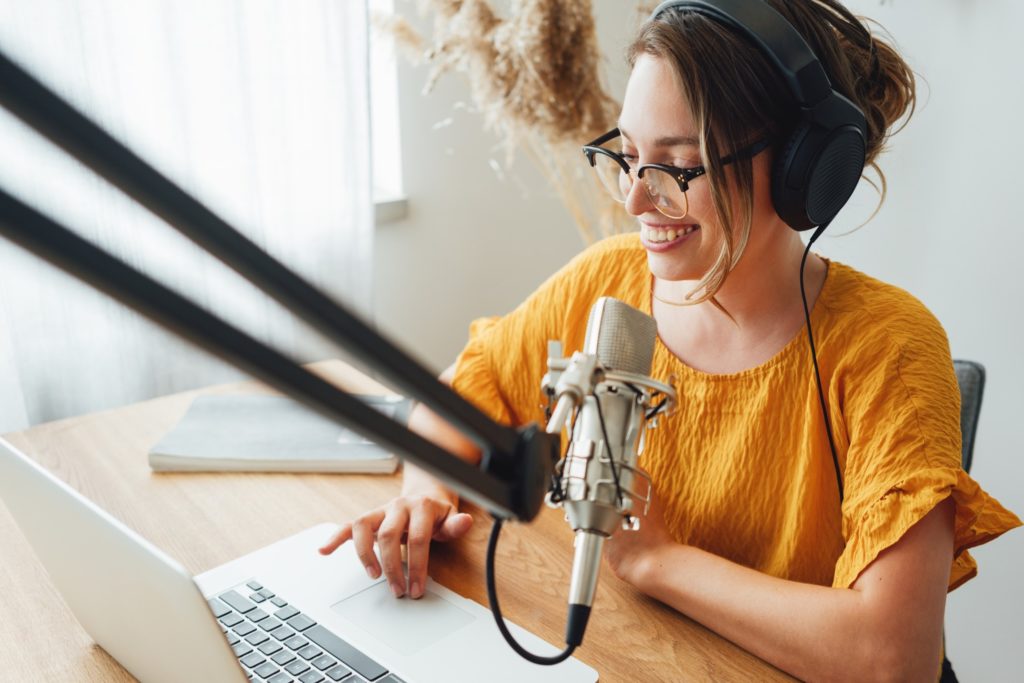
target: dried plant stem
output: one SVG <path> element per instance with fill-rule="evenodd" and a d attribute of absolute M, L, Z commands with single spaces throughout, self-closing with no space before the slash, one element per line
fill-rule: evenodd
<path fill-rule="evenodd" d="M 420 0 L 421 10 L 434 12 L 433 34 L 429 43 L 399 17 L 385 22 L 383 27 L 393 35 L 397 43 L 424 56 L 432 66 L 425 89 L 427 93 L 442 75 L 454 70 L 468 79 L 475 107 L 483 114 L 485 127 L 497 133 L 509 159 L 517 148 L 526 152 L 556 190 L 587 243 L 622 230 L 624 212 L 597 185 L 580 152 L 580 145 L 612 127 L 620 105 L 602 87 L 599 66 L 599 52 L 590 0 L 512 0 L 507 19 L 500 18 L 488 0 Z"/>

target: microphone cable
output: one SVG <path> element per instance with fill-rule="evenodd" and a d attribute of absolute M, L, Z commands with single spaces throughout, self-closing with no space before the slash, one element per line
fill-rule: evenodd
<path fill-rule="evenodd" d="M 548 657 L 537 655 L 527 650 L 516 640 L 508 629 L 501 612 L 497 594 L 495 571 L 496 548 L 503 522 L 501 518 L 495 517 L 487 546 L 485 567 L 486 571 L 486 587 L 489 606 L 498 628 L 506 642 L 515 652 L 528 661 L 540 665 L 555 665 L 570 657 L 576 648 L 575 644 L 567 646 L 567 649 L 557 655 Z M 552 475 L 551 498 L 553 502 L 562 502 L 561 472 L 557 469 Z M 566 451 L 560 464 L 564 463 L 568 456 L 580 411 L 576 410 L 569 428 L 569 437 L 566 441 Z"/>
<path fill-rule="evenodd" d="M 511 648 L 526 660 L 539 665 L 552 665 L 560 663 L 570 657 L 576 648 L 577 644 L 568 644 L 566 649 L 557 655 L 547 657 L 538 655 L 527 650 L 515 640 L 508 628 L 501 613 L 496 590 L 495 571 L 495 559 L 497 542 L 503 523 L 502 518 L 495 518 L 493 524 L 487 547 L 486 562 L 486 584 L 489 604 L 497 626 L 502 635 Z"/>
<path fill-rule="evenodd" d="M 509 646 L 524 659 L 538 665 L 552 665 L 560 663 L 570 657 L 582 640 L 584 629 L 589 616 L 589 606 L 582 611 L 570 609 L 567 627 L 567 641 L 567 648 L 560 653 L 552 656 L 540 656 L 525 649 L 514 637 L 508 629 L 502 614 L 497 594 L 495 571 L 496 548 L 504 520 L 496 517 L 493 523 L 486 553 L 486 586 L 489 605 L 499 631 Z M 618 501 L 622 505 L 622 491 L 615 460 L 611 453 L 611 447 L 599 398 L 594 396 L 599 421 L 610 462 Z M 576 410 L 574 414 L 566 449 L 566 458 L 575 432 L 576 422 L 580 411 Z M 560 476 L 557 472 L 553 477 L 554 493 L 560 492 Z M 659 412 L 664 402 L 653 410 Z M 635 387 L 629 387 L 638 393 Z"/>
<path fill-rule="evenodd" d="M 834 466 L 838 488 L 840 505 L 844 500 L 844 486 L 841 474 L 826 400 L 817 357 L 804 281 L 804 275 L 805 265 L 812 245 L 830 224 L 826 223 L 817 228 L 808 241 L 801 260 L 799 276 L 801 296 L 805 318 L 807 335 L 810 347 L 820 403 L 832 459 Z"/>

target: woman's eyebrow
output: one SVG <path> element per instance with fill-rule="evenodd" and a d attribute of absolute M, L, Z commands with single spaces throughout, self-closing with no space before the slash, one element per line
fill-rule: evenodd
<path fill-rule="evenodd" d="M 699 146 L 699 140 L 693 136 L 664 136 L 654 139 L 654 146 L 659 147 L 686 146 Z M 633 137 L 625 131 L 620 124 L 619 129 L 620 133 L 623 137 L 631 139 Z"/>

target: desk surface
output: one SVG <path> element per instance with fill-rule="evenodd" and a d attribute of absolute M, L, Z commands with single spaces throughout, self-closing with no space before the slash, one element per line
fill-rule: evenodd
<path fill-rule="evenodd" d="M 339 522 L 390 499 L 399 491 L 399 476 L 373 475 L 223 474 L 153 474 L 147 465 L 146 451 L 183 416 L 192 399 L 201 393 L 262 392 L 255 384 L 236 384 L 174 395 L 96 414 L 41 425 L 5 437 L 65 481 L 181 562 L 190 571 L 197 574 L 322 521 Z M 746 681 L 789 680 L 787 676 L 721 637 L 618 580 L 604 568 L 586 637 L 576 656 L 599 671 L 601 681 Z M 89 638 L 65 605 L 4 506 L 0 505 L 0 578 L 5 592 L 0 627 L 0 677 L 4 680 L 93 681 L 113 682 L 135 680 Z M 497 570 L 502 609 L 506 616 L 555 645 L 562 644 L 573 535 L 558 511 L 546 509 L 532 525 L 506 525 L 498 549 Z M 486 513 L 471 509 L 477 521 L 468 536 L 455 543 L 434 545 L 430 576 L 458 593 L 485 605 L 484 552 L 490 527 Z M 317 364 L 317 370 L 348 390 L 372 393 L 384 388 L 339 362 Z"/>

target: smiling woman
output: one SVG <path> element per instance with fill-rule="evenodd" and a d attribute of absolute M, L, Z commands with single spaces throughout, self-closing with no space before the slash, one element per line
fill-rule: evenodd
<path fill-rule="evenodd" d="M 943 659 L 942 624 L 947 593 L 974 577 L 978 568 L 969 551 L 1022 523 L 981 488 L 960 467 L 959 396 L 946 334 L 934 315 L 909 293 L 805 249 L 799 230 L 827 227 L 914 103 L 914 76 L 900 55 L 836 0 L 681 0 L 666 4 L 644 24 L 629 50 L 631 73 L 617 128 L 583 147 L 606 190 L 636 219 L 636 232 L 601 241 L 573 259 L 509 314 L 476 320 L 458 361 L 442 378 L 495 419 L 515 425 L 546 422 L 537 384 L 546 371 L 545 342 L 557 339 L 565 350 L 583 349 L 589 310 L 599 297 L 612 296 L 653 317 L 658 327 L 650 375 L 676 383 L 682 410 L 661 418 L 658 430 L 646 436 L 641 464 L 652 476 L 655 503 L 636 530 L 616 532 L 607 542 L 605 557 L 618 578 L 700 622 L 801 680 L 951 680 Z M 401 496 L 348 522 L 322 553 L 351 541 L 370 574 L 387 576 L 395 595 L 421 596 L 430 543 L 462 537 L 473 523 L 450 490 L 409 466 Z M 475 463 L 479 450 L 421 407 L 411 417 L 413 427 Z M 402 536 L 408 540 L 408 582 L 402 571 Z M 587 452 L 601 454 L 600 440 L 587 441 Z"/>
<path fill-rule="evenodd" d="M 0 49 L 281 260 L 356 309 L 368 311 L 373 214 L 370 183 L 366 8 L 364 2 L 266 2 L 179 0 L 140 2 L 42 0 L 30 3 L 0 0 Z M 0 432 L 236 377 L 238 372 L 216 363 L 5 242 L 0 244 Z M 333 353 L 297 328 L 289 315 L 242 280 L 48 144 L 5 112 L 0 110 L 0 182 L 10 192 L 266 341 L 309 361 Z"/>

